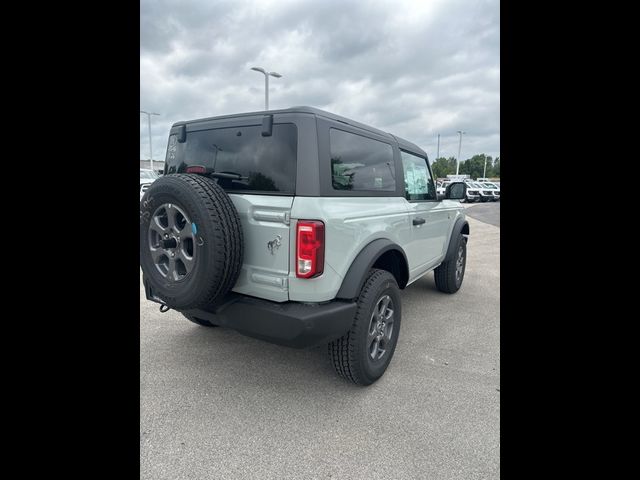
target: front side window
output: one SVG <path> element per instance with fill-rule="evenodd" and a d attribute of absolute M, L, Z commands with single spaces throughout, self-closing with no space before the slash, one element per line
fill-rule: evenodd
<path fill-rule="evenodd" d="M 426 159 L 401 150 L 401 155 L 403 163 L 405 184 L 405 197 L 409 200 L 436 200 L 436 193 L 431 175 L 427 166 Z"/>
<path fill-rule="evenodd" d="M 368 191 L 396 191 L 395 174 L 395 169 L 392 146 L 387 143 L 332 128 L 330 132 L 330 147 L 332 178 L 332 185 L 335 190 Z"/>

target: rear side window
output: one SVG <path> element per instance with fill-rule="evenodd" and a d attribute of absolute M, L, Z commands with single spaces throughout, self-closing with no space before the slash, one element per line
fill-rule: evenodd
<path fill-rule="evenodd" d="M 395 174 L 395 169 L 392 146 L 383 142 L 332 128 L 330 132 L 330 147 L 332 178 L 332 185 L 335 190 L 370 191 L 396 191 Z"/>
<path fill-rule="evenodd" d="M 282 194 L 294 194 L 297 158 L 297 127 L 293 124 L 274 124 L 271 136 L 261 136 L 262 126 L 250 126 L 223 128 L 192 132 L 188 132 L 186 143 L 178 143 L 174 134 L 170 136 L 166 159 L 167 173 L 184 173 L 188 166 L 199 165 L 218 173 L 236 174 L 241 178 L 217 178 L 218 183 L 226 190 L 252 192 L 276 192 Z"/>

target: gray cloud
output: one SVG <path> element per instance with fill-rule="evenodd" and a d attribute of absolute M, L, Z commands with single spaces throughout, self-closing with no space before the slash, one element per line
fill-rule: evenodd
<path fill-rule="evenodd" d="M 499 88 L 500 84 L 499 47 L 499 2 L 495 0 L 335 1 L 331 0 L 183 1 L 161 1 L 141 0 L 140 76 L 140 108 L 162 113 L 152 119 L 154 160 L 164 160 L 169 126 L 178 120 L 258 110 L 264 107 L 263 76 L 248 69 L 256 64 L 283 74 L 283 78 L 271 79 L 270 107 L 274 109 L 298 105 L 310 105 L 352 118 L 403 137 L 421 146 L 434 158 L 436 151 L 436 134 L 441 133 L 440 156 L 457 156 L 458 143 L 456 130 L 465 130 L 461 157 L 466 158 L 478 152 L 498 157 L 500 150 Z M 140 115 L 140 158 L 148 158 L 149 149 L 146 116 Z"/>

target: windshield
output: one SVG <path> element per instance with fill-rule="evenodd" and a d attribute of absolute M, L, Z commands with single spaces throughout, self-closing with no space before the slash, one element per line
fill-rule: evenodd
<path fill-rule="evenodd" d="M 140 179 L 155 179 L 159 178 L 159 174 L 158 176 L 154 171 L 150 170 L 146 170 L 140 169 Z"/>
<path fill-rule="evenodd" d="M 483 183 L 484 186 L 490 189 L 496 189 L 498 188 L 494 185 L 490 183 Z"/>

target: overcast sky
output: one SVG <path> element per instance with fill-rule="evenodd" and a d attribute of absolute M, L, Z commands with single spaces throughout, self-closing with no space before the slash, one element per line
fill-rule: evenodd
<path fill-rule="evenodd" d="M 140 75 L 140 109 L 161 113 L 152 117 L 153 159 L 164 161 L 169 128 L 175 121 L 264 109 L 264 75 L 249 69 L 254 65 L 281 73 L 283 78 L 270 78 L 270 109 L 303 105 L 314 106 L 373 126 L 410 140 L 422 147 L 433 161 L 436 155 L 437 133 L 441 133 L 440 156 L 457 156 L 458 142 L 457 129 L 466 131 L 462 144 L 462 159 L 477 153 L 485 153 L 495 157 L 500 155 L 499 79 L 499 2 L 495 0 L 340 1 L 324 0 L 261 0 L 255 1 L 185 0 L 163 1 L 141 0 Z M 140 114 L 140 158 L 149 159 L 147 116 Z"/>

